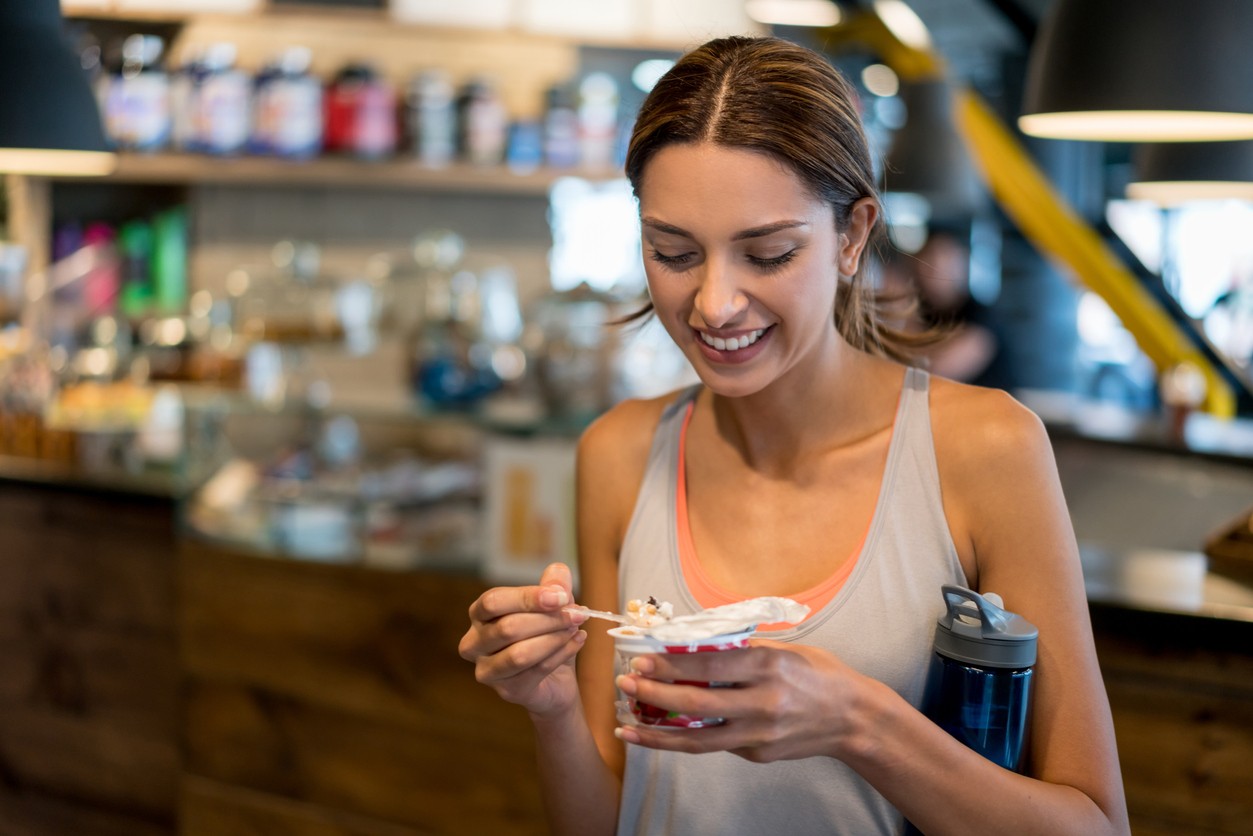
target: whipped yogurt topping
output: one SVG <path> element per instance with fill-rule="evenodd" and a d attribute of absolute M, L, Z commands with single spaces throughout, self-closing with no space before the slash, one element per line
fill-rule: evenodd
<path fill-rule="evenodd" d="M 810 608 L 791 599 L 779 597 L 768 596 L 751 599 L 711 608 L 690 614 L 674 616 L 666 620 L 660 620 L 650 625 L 639 625 L 641 634 L 664 641 L 688 642 L 724 634 L 740 632 L 754 628 L 759 624 L 798 623 L 808 615 Z"/>

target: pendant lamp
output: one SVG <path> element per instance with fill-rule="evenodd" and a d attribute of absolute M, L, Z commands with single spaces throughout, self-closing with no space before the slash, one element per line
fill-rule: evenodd
<path fill-rule="evenodd" d="M 1023 112 L 1018 125 L 1024 133 L 1040 137 L 1131 142 L 1154 142 L 1253 139 L 1253 1 L 1234 0 L 1055 0 L 1041 27 L 1029 56 Z"/>
<path fill-rule="evenodd" d="M 1149 200 L 1164 206 L 1171 206 L 1193 200 L 1245 199 L 1253 201 L 1253 140 L 1194 143 L 1167 143 L 1142 145 L 1135 150 L 1133 161 L 1134 176 L 1127 188 L 1127 196 L 1132 199 Z"/>
<path fill-rule="evenodd" d="M 942 78 L 903 83 L 899 94 L 906 110 L 906 123 L 894 135 L 885 160 L 882 186 L 891 203 L 893 195 L 916 195 L 926 200 L 931 221 L 939 222 L 969 220 L 984 206 L 984 195 L 980 180 L 953 118 L 953 97 L 949 84 Z"/>
<path fill-rule="evenodd" d="M 58 0 L 9 0 L 0 12 L 0 172 L 32 174 L 82 176 L 107 174 L 115 165 L 115 155 L 108 149 L 96 101 L 82 67 L 64 39 Z"/>

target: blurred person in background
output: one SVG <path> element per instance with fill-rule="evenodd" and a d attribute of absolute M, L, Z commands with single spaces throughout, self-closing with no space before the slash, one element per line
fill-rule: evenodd
<path fill-rule="evenodd" d="M 970 291 L 970 250 L 957 233 L 940 228 L 933 228 L 922 248 L 912 257 L 898 259 L 911 279 L 918 298 L 915 327 L 921 330 L 936 328 L 948 331 L 948 336 L 923 351 L 929 372 L 943 377 L 976 385 L 1009 390 L 1014 384 L 1001 327 L 989 307 L 976 300 Z"/>

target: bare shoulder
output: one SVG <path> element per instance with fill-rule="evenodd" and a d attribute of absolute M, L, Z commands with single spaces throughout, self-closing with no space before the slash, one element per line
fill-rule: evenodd
<path fill-rule="evenodd" d="M 627 400 L 617 404 L 594 421 L 583 433 L 579 441 L 577 460 L 579 504 L 585 510 L 595 507 L 596 515 L 602 522 L 612 522 L 617 534 L 622 533 L 628 520 L 645 471 L 654 433 L 664 410 L 680 393 L 674 392 L 656 398 Z"/>
<path fill-rule="evenodd" d="M 624 400 L 594 420 L 581 435 L 578 450 L 580 459 L 598 469 L 636 464 L 642 472 L 657 424 L 667 405 L 677 397 L 677 391 L 656 398 Z"/>
<path fill-rule="evenodd" d="M 1052 468 L 1052 452 L 1047 433 L 1039 417 L 1004 391 L 973 386 L 933 377 L 931 401 L 931 419 L 937 458 L 942 474 L 963 481 L 968 478 L 986 482 L 999 474 L 1022 477 L 1038 467 Z"/>
<path fill-rule="evenodd" d="M 1028 567 L 1034 570 L 1071 572 L 1058 563 L 1078 558 L 1048 434 L 1038 416 L 1004 392 L 935 379 L 932 387 L 931 420 L 943 501 L 953 539 L 969 578 L 976 585 L 991 581 L 1008 590 L 1004 571 L 1012 563 L 1016 572 Z M 1041 556 L 1024 562 L 1026 550 Z"/>

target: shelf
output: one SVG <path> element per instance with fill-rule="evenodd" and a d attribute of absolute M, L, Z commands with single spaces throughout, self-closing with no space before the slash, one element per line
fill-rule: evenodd
<path fill-rule="evenodd" d="M 75 20 L 184 26 L 200 21 L 237 22 L 241 25 L 272 26 L 344 26 L 349 39 L 381 33 L 442 33 L 452 38 L 488 42 L 504 39 L 582 46 L 683 52 L 693 45 L 688 33 L 650 31 L 643 19 L 631 31 L 575 32 L 551 31 L 523 26 L 511 14 L 508 22 L 488 27 L 435 20 L 429 22 L 394 16 L 388 9 L 312 4 L 272 5 L 262 2 L 252 9 L 171 9 L 120 7 L 113 3 L 62 1 L 62 16 L 68 20 Z"/>
<path fill-rule="evenodd" d="M 117 169 L 112 174 L 94 181 L 128 184 L 284 186 L 397 190 L 474 192 L 487 194 L 545 196 L 553 182 L 562 176 L 575 176 L 598 180 L 610 179 L 615 173 L 580 170 L 541 170 L 529 173 L 515 173 L 504 167 L 478 167 L 459 163 L 443 168 L 430 168 L 411 160 L 365 161 L 334 157 L 319 158 L 307 161 L 292 161 L 269 157 L 240 157 L 220 158 L 193 154 L 171 153 L 146 155 L 127 153 L 120 155 Z"/>

